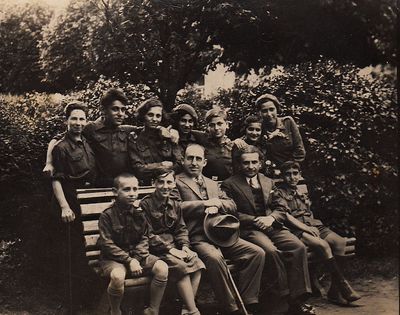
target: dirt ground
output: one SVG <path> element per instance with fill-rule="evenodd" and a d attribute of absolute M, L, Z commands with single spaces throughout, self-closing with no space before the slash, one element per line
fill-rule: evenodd
<path fill-rule="evenodd" d="M 397 260 L 379 260 L 369 263 L 364 259 L 356 259 L 349 270 L 345 272 L 351 275 L 349 278 L 355 289 L 362 295 L 362 299 L 347 307 L 342 307 L 330 304 L 325 298 L 312 298 L 308 301 L 316 307 L 318 315 L 329 315 L 333 314 L 348 315 L 395 315 L 399 314 L 399 293 L 398 270 Z M 29 314 L 45 315 L 62 314 L 59 301 L 51 291 L 47 290 L 40 285 L 30 288 L 24 287 L 20 287 L 6 283 L 10 278 L 6 277 L 4 273 L 0 273 L 0 315 L 31 315 Z M 213 301 L 212 295 L 207 287 L 203 288 L 203 292 L 200 292 L 199 301 L 203 315 L 214 315 L 218 314 L 215 301 Z M 78 315 L 100 315 L 107 314 L 103 305 L 103 311 L 95 310 L 82 310 Z M 176 305 L 164 310 L 161 314 L 175 315 L 179 310 Z M 327 290 L 328 282 L 324 281 L 322 283 Z M 6 288 L 11 288 L 14 292 L 6 292 Z"/>

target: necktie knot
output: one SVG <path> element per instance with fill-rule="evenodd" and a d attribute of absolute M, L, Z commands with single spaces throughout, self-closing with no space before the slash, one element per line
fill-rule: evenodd
<path fill-rule="evenodd" d="M 203 176 L 199 176 L 196 178 L 194 178 L 194 180 L 199 186 L 203 186 L 204 185 L 204 181 L 202 177 Z"/>
<path fill-rule="evenodd" d="M 256 177 L 253 177 L 252 179 L 251 177 L 249 183 L 252 188 L 256 189 L 260 188 L 260 186 Z"/>

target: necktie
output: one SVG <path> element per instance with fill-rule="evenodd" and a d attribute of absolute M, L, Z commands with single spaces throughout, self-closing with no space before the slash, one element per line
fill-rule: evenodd
<path fill-rule="evenodd" d="M 202 197 L 202 199 L 208 199 L 208 195 L 204 184 L 204 180 L 202 176 L 198 176 L 197 178 L 194 178 L 194 180 L 197 184 L 199 188 L 199 191 Z"/>
<path fill-rule="evenodd" d="M 254 178 L 250 178 L 250 186 L 254 189 L 259 189 L 260 187 L 260 186 L 258 182 L 257 177 L 252 177 Z"/>

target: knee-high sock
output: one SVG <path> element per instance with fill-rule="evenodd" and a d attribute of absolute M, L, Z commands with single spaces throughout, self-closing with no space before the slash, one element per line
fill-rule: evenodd
<path fill-rule="evenodd" d="M 162 280 L 158 279 L 154 277 L 151 282 L 150 289 L 150 303 L 149 307 L 152 309 L 155 314 L 158 314 L 159 309 L 164 293 L 167 284 L 167 280 L 162 279 Z"/>

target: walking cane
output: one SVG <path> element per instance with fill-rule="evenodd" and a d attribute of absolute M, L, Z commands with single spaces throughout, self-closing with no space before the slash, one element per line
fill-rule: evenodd
<path fill-rule="evenodd" d="M 67 226 L 67 249 L 68 269 L 67 273 L 68 293 L 67 291 L 68 296 L 69 310 L 69 314 L 72 315 L 73 306 L 72 295 L 72 276 L 71 247 L 71 224 L 66 222 Z"/>
<path fill-rule="evenodd" d="M 234 295 L 235 299 L 240 311 L 241 311 L 243 315 L 249 315 L 249 313 L 247 311 L 243 301 L 235 283 L 231 273 L 228 266 L 226 266 L 228 277 L 229 282 Z"/>

